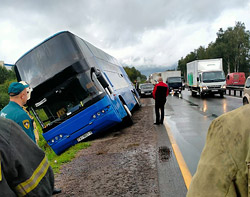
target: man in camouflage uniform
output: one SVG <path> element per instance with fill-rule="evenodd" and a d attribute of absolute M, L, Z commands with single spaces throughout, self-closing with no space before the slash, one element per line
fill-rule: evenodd
<path fill-rule="evenodd" d="M 239 196 L 250 197 L 250 105 L 248 104 L 219 117 L 212 122 L 208 131 L 206 142 L 205 146 L 201 155 L 197 170 L 191 182 L 187 196 L 190 197 L 199 197 L 197 196 L 205 197 Z"/>
<path fill-rule="evenodd" d="M 17 196 L 35 196 L 44 197 L 51 196 L 54 190 L 54 175 L 52 170 L 49 164 L 44 152 L 36 145 L 14 121 L 6 119 L 0 117 L 0 196 L 8 197 Z"/>

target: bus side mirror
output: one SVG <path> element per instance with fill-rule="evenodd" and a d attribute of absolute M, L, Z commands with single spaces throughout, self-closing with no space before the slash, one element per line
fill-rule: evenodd
<path fill-rule="evenodd" d="M 197 77 L 197 81 L 199 81 L 199 77 Z"/>
<path fill-rule="evenodd" d="M 90 72 L 90 76 L 92 81 L 94 82 L 93 77 L 92 78 L 93 73 L 94 73 L 97 79 L 100 83 L 105 90 L 107 87 L 107 92 L 110 94 L 112 94 L 112 92 L 111 88 L 110 88 L 108 83 L 105 79 L 101 72 L 96 69 L 95 67 L 91 67 Z"/>
<path fill-rule="evenodd" d="M 96 76 L 98 80 L 103 87 L 103 88 L 107 88 L 109 85 L 101 73 L 102 72 L 98 72 L 97 74 L 96 72 Z"/>

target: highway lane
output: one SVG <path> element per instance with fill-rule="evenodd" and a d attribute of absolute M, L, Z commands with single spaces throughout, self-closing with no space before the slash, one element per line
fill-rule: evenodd
<path fill-rule="evenodd" d="M 177 144 L 188 167 L 190 172 L 192 175 L 195 173 L 200 156 L 205 143 L 207 131 L 210 124 L 212 120 L 225 113 L 233 110 L 241 106 L 242 106 L 242 98 L 229 96 L 224 96 L 224 98 L 220 98 L 219 96 L 208 96 L 204 98 L 200 98 L 199 96 L 193 97 L 189 91 L 186 90 L 182 92 L 182 98 L 175 96 L 168 96 L 165 112 L 165 119 Z"/>

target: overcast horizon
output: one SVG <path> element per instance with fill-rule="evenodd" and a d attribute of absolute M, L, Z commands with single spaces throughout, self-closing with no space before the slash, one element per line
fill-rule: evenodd
<path fill-rule="evenodd" d="M 0 22 L 1 26 L 0 59 L 9 64 L 14 64 L 21 56 L 44 40 L 58 32 L 66 30 L 73 33 L 113 56 L 117 58 L 123 65 L 133 66 L 147 76 L 151 72 L 157 72 L 172 68 L 177 65 L 179 59 L 201 46 L 207 47 L 209 43 L 214 42 L 217 36 L 216 34 L 221 27 L 224 31 L 229 27 L 234 27 L 236 22 L 239 21 L 245 24 L 247 30 L 250 30 L 250 19 L 249 15 L 250 5 L 250 0 L 241 0 L 243 1 L 231 0 L 227 1 L 217 0 L 190 1 L 186 0 L 179 1 L 161 0 L 148 1 L 138 0 L 95 0 L 89 1 L 85 0 L 65 1 L 67 0 L 53 1 L 36 1 L 26 0 L 22 1 L 2 0 L 1 3 Z"/>

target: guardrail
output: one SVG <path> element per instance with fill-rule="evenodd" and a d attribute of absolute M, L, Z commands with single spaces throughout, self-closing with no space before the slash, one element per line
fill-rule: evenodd
<path fill-rule="evenodd" d="M 231 92 L 232 94 L 233 92 L 233 96 L 238 96 L 242 97 L 242 93 L 244 89 L 244 87 L 236 86 L 227 86 L 226 89 L 226 94 L 231 95 L 232 95 Z"/>

